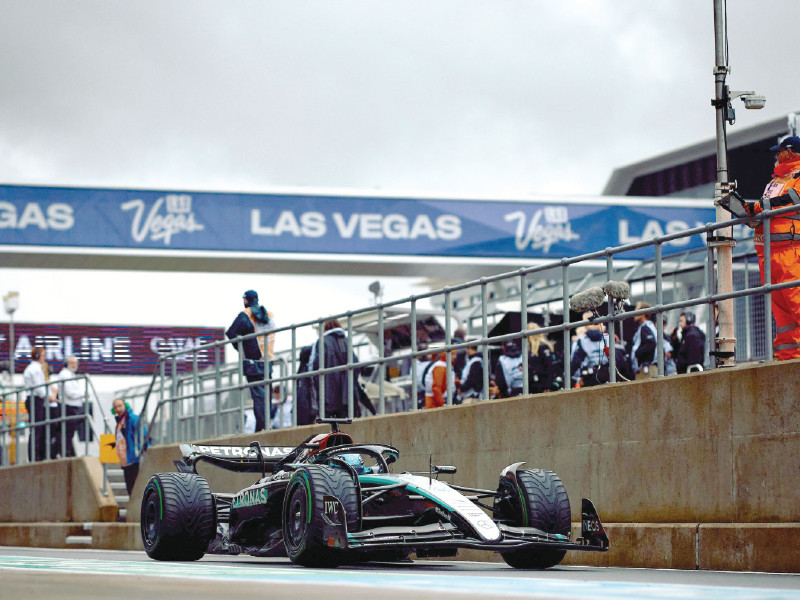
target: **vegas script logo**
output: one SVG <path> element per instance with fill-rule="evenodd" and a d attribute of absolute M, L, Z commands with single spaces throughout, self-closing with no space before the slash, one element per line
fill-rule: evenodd
<path fill-rule="evenodd" d="M 170 245 L 173 235 L 183 232 L 189 233 L 205 230 L 204 226 L 196 221 L 191 208 L 192 199 L 190 195 L 182 194 L 169 194 L 158 199 L 148 211 L 145 201 L 138 199 L 132 200 L 122 204 L 121 209 L 125 211 L 134 211 L 131 233 L 134 240 L 140 243 L 148 238 L 152 241 L 163 241 L 165 245 Z"/>

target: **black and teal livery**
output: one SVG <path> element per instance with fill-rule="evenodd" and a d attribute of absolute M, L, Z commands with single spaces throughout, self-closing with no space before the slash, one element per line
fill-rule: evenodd
<path fill-rule="evenodd" d="M 350 436 L 338 430 L 340 420 L 330 419 L 331 432 L 311 437 L 297 447 L 261 447 L 256 441 L 249 447 L 182 444 L 183 460 L 175 462 L 179 472 L 154 475 L 148 482 L 143 499 L 141 524 L 144 546 L 149 556 L 158 560 L 198 560 L 204 553 L 288 556 L 293 562 L 308 566 L 327 566 L 373 560 L 407 560 L 411 554 L 421 557 L 454 556 L 460 547 L 498 551 L 509 565 L 520 568 L 548 568 L 559 563 L 567 551 L 606 551 L 610 543 L 592 502 L 583 498 L 581 536 L 571 540 L 571 506 L 562 482 L 553 471 L 521 468 L 524 463 L 516 463 L 502 470 L 496 491 L 465 487 L 441 481 L 439 475 L 456 473 L 454 467 L 430 465 L 427 472 L 390 472 L 399 457 L 398 449 L 382 444 L 354 444 Z M 212 493 L 205 479 L 196 472 L 197 462 L 207 462 L 232 471 L 260 473 L 259 481 L 235 494 Z"/>

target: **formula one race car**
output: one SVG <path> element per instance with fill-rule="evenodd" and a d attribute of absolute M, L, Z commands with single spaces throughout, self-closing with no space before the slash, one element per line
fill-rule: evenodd
<path fill-rule="evenodd" d="M 181 444 L 183 460 L 175 462 L 179 472 L 153 475 L 144 489 L 141 514 L 141 531 L 145 550 L 152 559 L 170 561 L 199 560 L 205 553 L 265 556 L 287 556 L 296 564 L 319 567 L 366 561 L 406 560 L 413 552 L 418 558 L 454 556 L 460 547 L 496 551 L 513 567 L 541 569 L 557 565 L 568 550 L 606 551 L 609 541 L 595 508 L 589 499 L 582 500 L 582 535 L 571 542 L 571 510 L 567 493 L 559 477 L 550 470 L 519 468 L 525 463 L 515 463 L 502 470 L 497 490 L 468 488 L 442 482 L 438 476 L 457 472 L 455 467 L 430 465 L 428 472 L 392 474 L 389 467 L 400 457 L 397 448 L 379 444 L 357 444 L 337 427 L 348 420 L 327 419 L 332 432 L 313 436 L 295 448 L 262 447 L 255 441 L 248 447 Z M 196 466 L 201 460 L 232 471 L 260 473 L 259 481 L 235 494 L 212 493 L 206 480 L 197 473 Z M 491 506 L 481 501 L 492 498 Z"/>

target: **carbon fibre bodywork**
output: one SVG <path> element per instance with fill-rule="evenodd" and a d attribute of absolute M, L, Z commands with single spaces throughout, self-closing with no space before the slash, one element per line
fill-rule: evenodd
<path fill-rule="evenodd" d="M 315 473 L 335 472 L 337 477 L 353 481 L 355 499 L 344 499 L 325 489 L 314 498 L 308 485 L 307 499 L 294 493 L 310 511 L 300 516 L 311 523 L 312 511 L 319 521 L 313 541 L 341 562 L 377 559 L 405 559 L 410 553 L 420 557 L 455 555 L 459 548 L 484 549 L 510 555 L 521 552 L 606 551 L 609 546 L 608 538 L 592 502 L 583 498 L 581 535 L 573 540 L 569 528 L 569 505 L 566 496 L 566 529 L 550 528 L 528 518 L 528 511 L 534 511 L 533 502 L 514 492 L 526 486 L 518 478 L 522 462 L 504 468 L 497 491 L 457 486 L 438 479 L 441 472 L 455 473 L 455 468 L 432 466 L 427 473 L 392 473 L 389 467 L 399 459 L 398 449 L 382 444 L 356 444 L 334 424 L 331 433 L 313 436 L 296 447 L 241 447 L 181 444 L 182 461 L 174 461 L 180 473 L 195 473 L 199 461 L 234 471 L 260 473 L 256 483 L 236 493 L 213 493 L 217 533 L 206 552 L 224 554 L 245 553 L 256 556 L 286 556 L 286 531 L 285 521 L 296 517 L 287 507 L 290 482 L 296 482 L 298 473 L 307 479 L 309 468 Z"/>

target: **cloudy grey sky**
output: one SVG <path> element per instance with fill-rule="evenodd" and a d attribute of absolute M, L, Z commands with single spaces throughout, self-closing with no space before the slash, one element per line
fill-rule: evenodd
<path fill-rule="evenodd" d="M 713 90 L 714 42 L 713 0 L 480 0 L 324 0 L 184 1 L 0 0 L 0 183 L 266 192 L 275 187 L 311 187 L 425 191 L 445 195 L 600 194 L 613 168 L 714 136 Z M 235 275 L 223 280 L 211 276 L 34 272 L 0 268 L 0 292 L 16 288 L 24 295 L 19 320 L 226 324 L 239 304 L 240 288 L 331 290 L 335 311 L 366 304 L 366 281 Z M 791 71 L 797 34 L 781 35 L 784 20 L 797 21 L 797 0 L 728 0 L 730 84 L 733 89 L 754 89 L 767 96 L 767 108 L 755 113 L 737 103 L 738 129 L 800 109 L 800 87 Z M 101 281 L 135 303 L 120 315 L 103 302 L 52 292 L 70 287 L 92 291 Z M 233 292 L 193 309 L 175 306 L 174 297 L 206 295 L 209 287 Z M 282 307 L 284 322 L 300 316 L 295 298 Z M 399 283 L 388 286 L 387 299 L 408 289 Z M 301 316 L 328 314 L 318 303 Z"/>
<path fill-rule="evenodd" d="M 264 191 L 275 185 L 426 190 L 444 193 L 599 193 L 614 167 L 713 136 L 713 4 L 711 0 L 644 1 L 640 0 L 487 0 L 146 1 L 142 2 L 1 0 L 0 12 L 0 178 L 3 182 Z M 739 111 L 739 128 L 800 108 L 800 86 L 779 67 L 792 53 L 788 36 L 779 37 L 781 15 L 795 14 L 797 0 L 730 0 L 728 7 L 732 88 L 756 89 L 769 99 L 762 112 Z"/>

